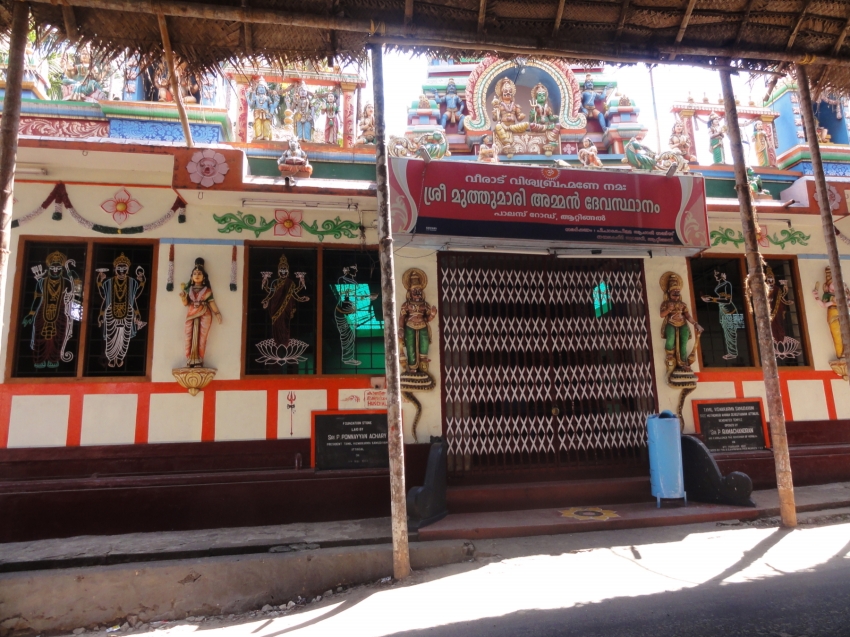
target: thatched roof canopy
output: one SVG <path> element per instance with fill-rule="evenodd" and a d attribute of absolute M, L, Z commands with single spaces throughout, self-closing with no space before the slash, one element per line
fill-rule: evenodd
<path fill-rule="evenodd" d="M 850 0 L 314 0 L 31 0 L 36 28 L 56 30 L 70 39 L 90 42 L 94 49 L 112 53 L 128 50 L 147 56 L 160 56 L 162 47 L 156 12 L 165 14 L 175 54 L 190 64 L 210 68 L 223 61 L 251 60 L 276 62 L 333 57 L 338 60 L 362 60 L 367 43 L 382 42 L 409 50 L 446 55 L 473 55 L 495 50 L 518 55 L 560 55 L 576 59 L 624 62 L 681 62 L 705 65 L 727 64 L 729 59 L 742 68 L 772 70 L 795 63 L 818 65 L 809 75 L 820 83 L 846 92 L 850 87 Z M 0 0 L 0 28 L 8 28 L 11 0 Z"/>

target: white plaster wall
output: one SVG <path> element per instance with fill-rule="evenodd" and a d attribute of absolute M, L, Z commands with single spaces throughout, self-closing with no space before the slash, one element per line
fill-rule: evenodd
<path fill-rule="evenodd" d="M 232 440 L 257 440 L 266 439 L 267 391 L 217 391 L 216 396 L 215 441 Z"/>
<path fill-rule="evenodd" d="M 312 411 L 327 411 L 327 390 L 292 390 L 282 389 L 277 392 L 278 404 L 278 411 L 277 434 L 278 439 L 301 438 L 310 438 L 312 426 Z M 288 408 L 289 403 L 287 399 L 291 392 L 295 396 L 294 411 Z"/>
<path fill-rule="evenodd" d="M 66 446 L 71 396 L 64 396 L 16 396 L 12 397 L 8 443 L 8 448 L 31 447 L 43 447 Z"/>
<path fill-rule="evenodd" d="M 150 399 L 148 438 L 148 443 L 200 442 L 202 435 L 202 425 L 204 393 L 193 396 L 187 392 L 176 394 L 151 394 Z"/>
<path fill-rule="evenodd" d="M 789 380 L 788 389 L 794 421 L 817 420 L 824 420 L 829 419 L 823 382 L 819 380 Z"/>
<path fill-rule="evenodd" d="M 743 394 L 745 398 L 758 397 L 762 399 L 765 411 L 764 414 L 766 420 L 768 416 L 767 411 L 767 403 L 766 388 L 763 381 L 744 381 L 742 384 Z"/>
<path fill-rule="evenodd" d="M 437 315 L 430 323 L 432 337 L 428 356 L 431 360 L 429 370 L 436 381 L 436 388 L 427 392 L 415 392 L 416 397 L 422 405 L 422 412 L 417 428 L 417 436 L 414 440 L 412 429 L 416 411 L 413 404 L 403 400 L 402 406 L 405 443 L 428 442 L 431 436 L 442 436 L 442 406 L 441 399 L 440 316 L 439 311 Z M 396 288 L 396 302 L 399 309 L 406 299 L 406 291 L 402 284 L 402 276 L 409 268 L 417 268 L 422 270 L 428 278 L 428 283 L 425 289 L 425 300 L 439 309 L 439 297 L 437 267 L 437 255 L 435 251 L 409 247 L 398 249 L 395 255 Z"/>
<path fill-rule="evenodd" d="M 835 402 L 836 416 L 839 419 L 846 419 L 850 418 L 850 384 L 846 381 L 842 379 L 832 379 L 831 385 Z"/>
<path fill-rule="evenodd" d="M 134 394 L 92 394 L 84 396 L 83 403 L 81 441 L 81 446 L 98 445 L 133 444 L 135 440 L 135 431 L 138 397 Z"/>

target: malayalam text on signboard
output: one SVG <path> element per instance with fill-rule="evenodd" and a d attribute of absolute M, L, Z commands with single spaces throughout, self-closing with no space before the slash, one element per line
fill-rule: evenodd
<path fill-rule="evenodd" d="M 765 448 L 765 425 L 761 398 L 742 399 L 693 401 L 695 420 L 698 431 L 702 434 L 704 442 L 711 451 L 739 451 L 760 450 Z"/>
<path fill-rule="evenodd" d="M 416 159 L 392 157 L 389 161 L 393 232 L 432 235 L 531 239 L 553 241 L 586 242 L 704 248 L 709 246 L 704 179 L 699 175 L 667 175 L 642 172 L 587 170 L 445 161 L 426 162 Z"/>
<path fill-rule="evenodd" d="M 388 467 L 388 433 L 387 415 L 385 411 L 358 410 L 347 412 L 313 412 L 313 467 L 317 470 L 338 470 Z"/>

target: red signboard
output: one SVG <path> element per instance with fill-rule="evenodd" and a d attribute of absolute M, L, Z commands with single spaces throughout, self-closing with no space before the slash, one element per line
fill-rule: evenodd
<path fill-rule="evenodd" d="M 709 247 L 705 190 L 702 176 L 689 174 L 668 176 L 641 172 L 567 169 L 467 162 L 433 161 L 392 157 L 390 161 L 390 198 L 394 233 L 597 243 L 704 248 Z"/>

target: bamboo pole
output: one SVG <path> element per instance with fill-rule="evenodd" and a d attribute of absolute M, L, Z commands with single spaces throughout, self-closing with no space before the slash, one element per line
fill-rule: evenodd
<path fill-rule="evenodd" d="M 372 60 L 376 141 L 376 166 L 379 248 L 384 329 L 387 397 L 388 439 L 389 449 L 394 578 L 401 579 L 411 575 L 409 554 L 406 503 L 403 434 L 401 416 L 401 399 L 398 332 L 396 317 L 396 289 L 394 273 L 393 243 L 390 219 L 388 185 L 388 164 L 385 140 L 384 91 L 382 45 L 373 44 L 369 46 Z"/>
<path fill-rule="evenodd" d="M 815 126 L 810 87 L 806 66 L 797 65 L 797 81 L 800 98 L 800 108 L 811 153 L 813 173 L 830 268 L 835 290 L 835 300 L 838 311 L 840 330 L 844 349 L 840 358 L 846 362 L 845 352 L 850 340 L 850 309 L 848 305 L 832 213 L 829 203 L 828 190 Z"/>
<path fill-rule="evenodd" d="M 771 328 L 770 311 L 762 258 L 759 251 L 752 199 L 746 173 L 746 165 L 734 94 L 731 79 L 732 70 L 721 70 L 720 75 L 723 91 L 727 127 L 733 159 L 736 184 L 735 188 L 738 194 L 748 270 L 748 282 L 756 323 L 762 370 L 765 384 L 772 446 L 782 522 L 787 527 L 797 526 L 793 486 L 780 384 Z"/>
<path fill-rule="evenodd" d="M 12 9 L 10 44 L 2 118 L 0 122 L 0 332 L 5 314 L 5 297 L 11 242 L 11 224 L 13 209 L 15 172 L 18 146 L 18 137 L 26 46 L 29 27 L 29 6 L 22 2 L 14 2 Z"/>
<path fill-rule="evenodd" d="M 191 18 L 243 23 L 264 24 L 363 33 L 373 35 L 405 38 L 405 43 L 410 46 L 426 46 L 422 40 L 431 39 L 435 44 L 427 45 L 524 54 L 538 57 L 553 56 L 622 62 L 638 62 L 651 58 L 654 63 L 665 62 L 659 55 L 695 56 L 714 59 L 718 57 L 764 61 L 802 63 L 815 62 L 827 65 L 848 65 L 850 57 L 829 55 L 825 56 L 790 52 L 744 50 L 735 48 L 656 45 L 637 46 L 618 43 L 589 44 L 566 41 L 542 41 L 534 37 L 499 33 L 496 40 L 481 34 L 449 28 L 431 28 L 365 19 L 315 14 L 305 14 L 279 9 L 215 5 L 179 0 L 63 0 L 63 4 L 101 10 Z M 37 3 L 55 4 L 57 0 L 30 0 Z"/>
<path fill-rule="evenodd" d="M 157 15 L 166 62 L 170 76 L 170 82 L 172 95 L 177 109 L 179 118 L 182 126 L 187 147 L 191 148 L 194 147 L 191 131 L 185 110 L 179 90 L 179 83 L 177 77 L 177 70 L 174 62 L 173 53 L 165 17 L 162 13 L 157 13 Z"/>

